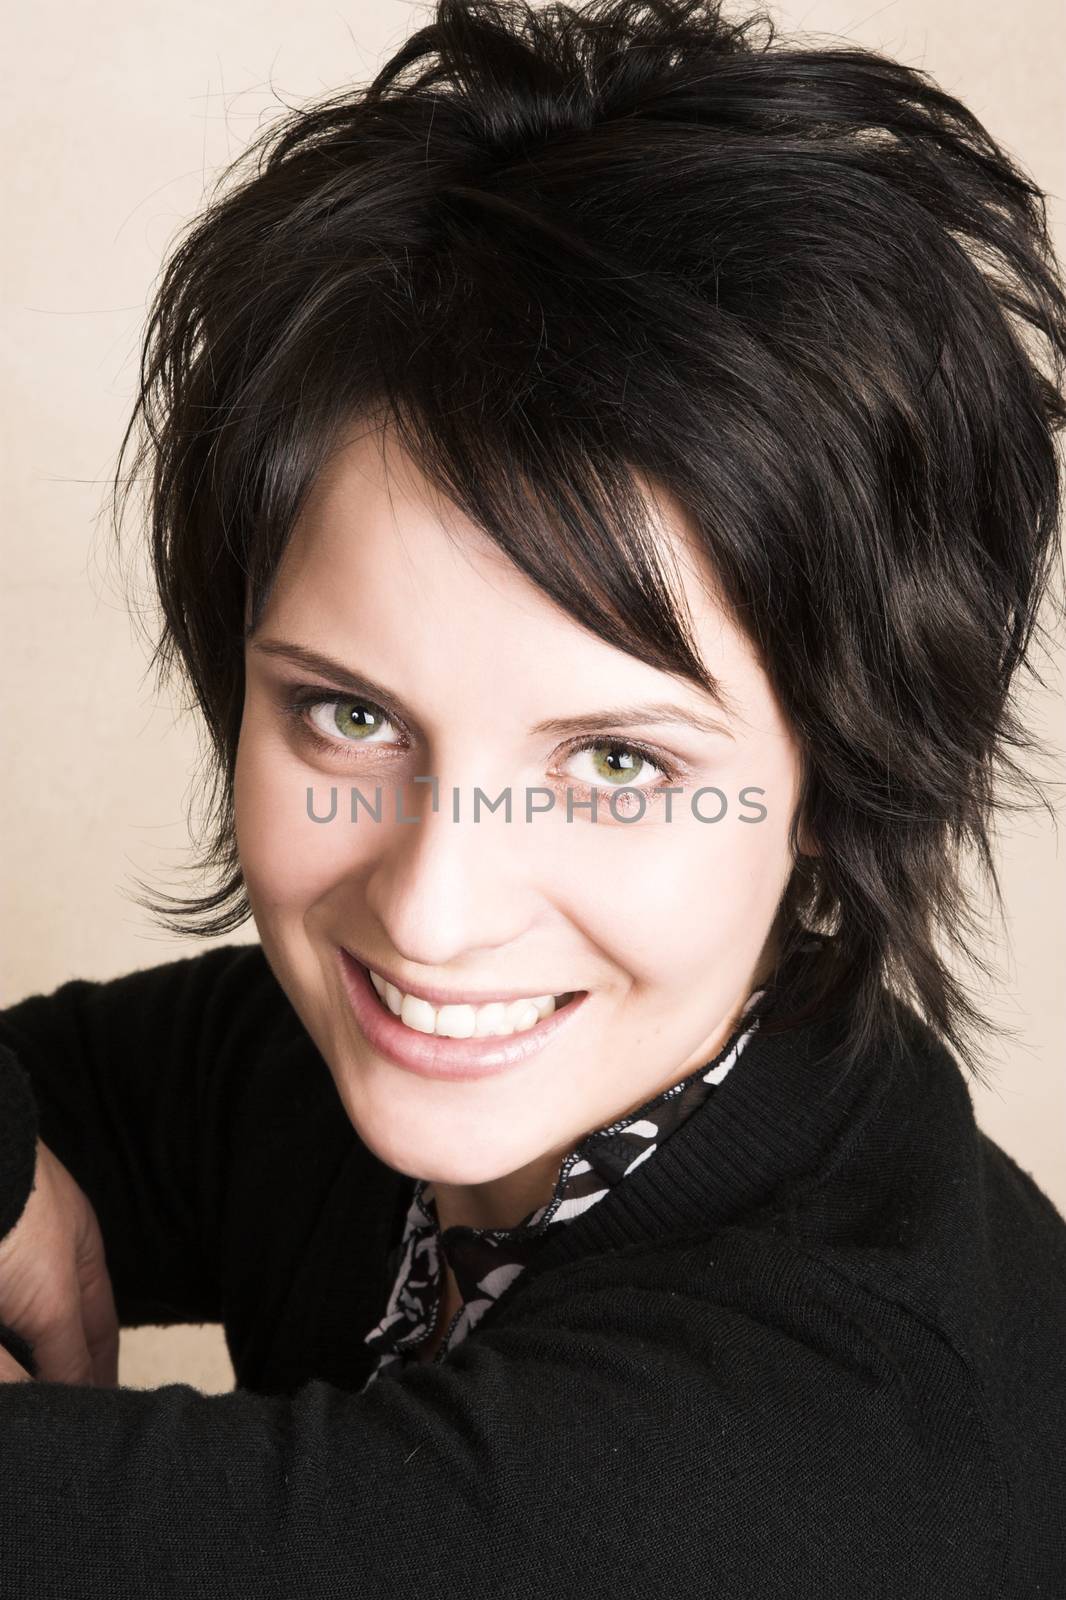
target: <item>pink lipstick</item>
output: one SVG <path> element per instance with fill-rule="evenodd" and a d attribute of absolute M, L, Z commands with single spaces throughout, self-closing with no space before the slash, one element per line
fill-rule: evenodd
<path fill-rule="evenodd" d="M 565 1004 L 527 1030 L 508 1036 L 458 1039 L 422 1033 L 401 1022 L 381 1000 L 371 982 L 366 968 L 342 948 L 338 948 L 342 979 L 357 1022 L 371 1046 L 404 1070 L 429 1078 L 467 1080 L 495 1075 L 535 1057 L 571 1024 L 589 991 L 577 991 Z"/>

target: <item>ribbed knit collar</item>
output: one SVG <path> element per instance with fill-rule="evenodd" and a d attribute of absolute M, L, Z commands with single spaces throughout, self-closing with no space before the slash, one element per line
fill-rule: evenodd
<path fill-rule="evenodd" d="M 896 1081 L 901 1062 L 941 1048 L 914 1010 L 897 1003 L 902 1049 L 886 1037 L 844 1070 L 826 1065 L 828 1056 L 845 1038 L 852 1007 L 847 1000 L 828 1015 L 778 1033 L 756 1030 L 745 1052 L 743 1070 L 731 1073 L 721 1089 L 663 1145 L 654 1162 L 635 1172 L 611 1202 L 598 1207 L 550 1240 L 530 1265 L 530 1278 L 583 1256 L 722 1225 L 774 1202 L 776 1196 L 816 1171 L 824 1172 L 875 1113 Z M 804 953 L 799 953 L 781 978 L 802 993 Z M 752 1010 L 756 1017 L 768 1010 L 772 992 Z"/>

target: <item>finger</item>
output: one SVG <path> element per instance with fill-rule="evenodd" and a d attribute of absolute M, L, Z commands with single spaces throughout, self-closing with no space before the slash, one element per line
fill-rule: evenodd
<path fill-rule="evenodd" d="M 92 1364 L 83 1327 L 76 1283 L 72 1283 L 63 1297 L 63 1314 L 40 1326 L 31 1326 L 27 1320 L 18 1330 L 31 1342 L 39 1377 L 43 1380 L 74 1385 L 88 1385 L 92 1383 Z"/>
<path fill-rule="evenodd" d="M 99 1387 L 116 1387 L 118 1383 L 118 1364 L 120 1329 L 110 1276 L 102 1252 L 95 1252 L 83 1262 L 78 1263 L 82 1327 L 91 1373 L 90 1381 Z"/>
<path fill-rule="evenodd" d="M 25 1382 L 32 1382 L 33 1378 L 7 1351 L 4 1347 L 0 1345 L 0 1383 Z"/>

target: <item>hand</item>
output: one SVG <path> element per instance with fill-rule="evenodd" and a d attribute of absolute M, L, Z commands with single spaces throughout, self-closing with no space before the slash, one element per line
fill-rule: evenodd
<path fill-rule="evenodd" d="M 113 1387 L 117 1385 L 119 1327 L 99 1223 L 89 1199 L 58 1158 L 38 1137 L 34 1185 L 18 1223 L 0 1242 L 0 1321 L 32 1345 L 38 1378 L 55 1382 Z M 32 1377 L 0 1347 L 0 1382 Z"/>

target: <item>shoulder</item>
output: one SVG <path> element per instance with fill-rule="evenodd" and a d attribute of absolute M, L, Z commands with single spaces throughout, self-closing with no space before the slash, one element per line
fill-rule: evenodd
<path fill-rule="evenodd" d="M 1006 1493 L 977 1392 L 950 1342 L 913 1312 L 863 1287 L 794 1242 L 741 1226 L 726 1226 L 708 1235 L 571 1263 L 531 1285 L 524 1309 L 517 1295 L 512 1318 L 498 1317 L 470 1342 L 471 1372 L 487 1360 L 477 1347 L 540 1369 L 542 1418 L 550 1411 L 560 1429 L 592 1428 L 566 1455 L 571 1464 L 593 1449 L 606 1454 L 608 1479 L 620 1471 L 612 1452 L 621 1450 L 659 1488 L 670 1488 L 669 1538 L 692 1540 L 724 1594 L 758 1593 L 762 1600 L 839 1592 L 968 1600 L 994 1595 L 1007 1531 Z"/>

